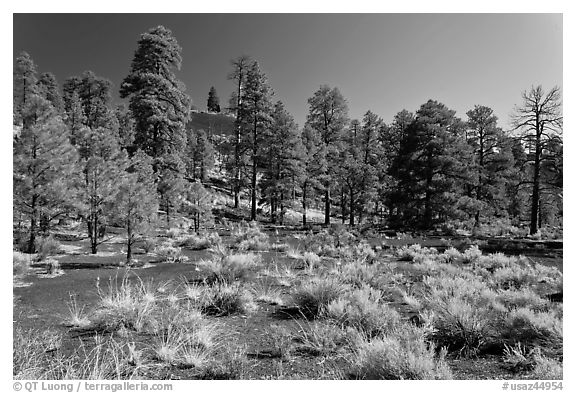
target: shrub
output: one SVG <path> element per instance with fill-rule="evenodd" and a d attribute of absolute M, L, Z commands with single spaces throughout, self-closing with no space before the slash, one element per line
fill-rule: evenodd
<path fill-rule="evenodd" d="M 182 262 L 186 262 L 188 259 L 186 256 L 182 255 L 181 249 L 179 247 L 175 247 L 168 245 L 160 245 L 155 248 L 154 251 L 159 257 L 161 262 L 178 263 Z"/>
<path fill-rule="evenodd" d="M 247 225 L 239 225 L 232 230 L 231 237 L 233 247 L 243 251 L 251 250 L 258 251 L 267 250 L 269 247 L 268 241 L 269 239 L 267 234 L 263 233 L 259 225 L 255 222 L 251 222 Z"/>
<path fill-rule="evenodd" d="M 435 256 L 439 253 L 435 248 L 424 248 L 419 245 L 421 244 L 414 244 L 409 246 L 405 245 L 400 248 L 395 250 L 395 254 L 398 258 L 399 261 L 412 261 L 416 263 L 419 263 L 426 259 L 430 259 L 435 260 Z"/>
<path fill-rule="evenodd" d="M 29 271 L 31 262 L 31 258 L 29 254 L 25 254 L 17 251 L 13 251 L 13 275 L 16 276 L 24 275 Z"/>
<path fill-rule="evenodd" d="M 38 252 L 38 258 L 40 261 L 45 259 L 50 256 L 56 255 L 61 252 L 60 247 L 60 243 L 51 236 L 46 237 L 40 237 L 36 239 L 36 243 L 35 247 Z"/>
<path fill-rule="evenodd" d="M 307 321 L 304 323 L 298 323 L 299 329 L 295 332 L 288 333 L 292 342 L 296 343 L 295 348 L 292 348 L 292 343 L 288 343 L 289 346 L 287 352 L 293 351 L 303 353 L 314 356 L 326 356 L 335 353 L 341 348 L 348 346 L 352 340 L 351 335 L 354 334 L 354 338 L 357 334 L 353 329 L 344 330 L 332 321 L 317 320 L 315 321 Z"/>
<path fill-rule="evenodd" d="M 320 256 L 334 256 L 338 255 L 338 251 L 336 248 L 336 238 L 327 231 L 323 231 L 316 234 L 309 233 L 303 240 L 303 247 L 305 251 L 312 252 Z"/>
<path fill-rule="evenodd" d="M 520 290 L 505 290 L 498 293 L 496 300 L 505 305 L 508 309 L 523 308 L 528 308 L 537 311 L 545 311 L 549 308 L 550 304 L 548 301 L 542 298 L 530 288 L 524 288 Z"/>
<path fill-rule="evenodd" d="M 46 379 L 52 370 L 49 368 L 56 363 L 53 360 L 53 353 L 60 348 L 62 339 L 60 334 L 51 330 L 41 331 L 33 329 L 27 329 L 17 326 L 14 331 L 13 352 L 13 373 L 14 379 Z"/>
<path fill-rule="evenodd" d="M 285 243 L 274 243 L 269 246 L 270 251 L 283 252 L 288 252 L 291 248 L 291 246 L 289 244 Z"/>
<path fill-rule="evenodd" d="M 507 316 L 503 326 L 501 336 L 505 343 L 511 345 L 517 342 L 521 342 L 529 348 L 538 346 L 545 349 L 548 353 L 555 354 L 561 354 L 563 339 L 562 320 L 554 311 L 538 312 L 534 311 L 528 308 L 519 308 L 511 311 Z"/>
<path fill-rule="evenodd" d="M 474 265 L 474 267 L 486 270 L 489 272 L 493 272 L 497 269 L 507 267 L 513 264 L 518 263 L 518 258 L 513 256 L 507 256 L 502 253 L 495 253 L 493 254 L 483 255 L 478 259 Z"/>
<path fill-rule="evenodd" d="M 377 290 L 366 287 L 361 289 L 355 290 L 347 293 L 343 296 L 329 303 L 326 308 L 324 315 L 343 326 L 350 326 L 360 331 L 368 337 L 374 337 L 385 333 L 396 327 L 400 321 L 400 316 L 397 311 L 388 306 L 382 302 L 381 293 Z"/>
<path fill-rule="evenodd" d="M 297 249 L 295 249 L 291 247 L 289 247 L 286 251 L 286 256 L 291 259 L 301 259 L 303 258 L 303 254 Z"/>
<path fill-rule="evenodd" d="M 45 261 L 47 265 L 47 274 L 51 276 L 58 276 L 64 274 L 64 272 L 61 268 L 59 261 L 55 259 L 50 258 Z"/>
<path fill-rule="evenodd" d="M 492 345 L 497 341 L 497 329 L 495 326 L 500 316 L 493 310 L 487 307 L 481 308 L 468 301 L 461 298 L 450 298 L 441 303 L 437 304 L 433 309 L 432 320 L 431 322 L 435 329 L 430 337 L 441 346 L 446 346 L 448 350 L 457 352 L 462 356 L 474 356 L 485 347 Z"/>
<path fill-rule="evenodd" d="M 344 292 L 344 288 L 343 284 L 333 279 L 321 278 L 317 278 L 306 282 L 296 289 L 292 296 L 293 301 L 303 315 L 308 318 L 314 318 L 319 316 L 325 309 L 328 304 L 339 297 Z"/>
<path fill-rule="evenodd" d="M 201 250 L 208 249 L 212 247 L 216 244 L 221 242 L 219 235 L 215 232 L 211 233 L 211 234 L 203 236 L 194 235 L 190 235 L 177 239 L 176 246 L 188 248 L 192 250 Z"/>
<path fill-rule="evenodd" d="M 178 237 L 182 234 L 183 230 L 181 228 L 175 227 L 171 227 L 173 228 L 169 228 L 166 232 L 166 236 L 170 238 L 174 239 Z"/>
<path fill-rule="evenodd" d="M 475 262 L 482 256 L 482 252 L 480 250 L 477 245 L 474 245 L 469 248 L 463 253 L 462 254 L 462 263 L 467 264 Z"/>
<path fill-rule="evenodd" d="M 493 272 L 493 279 L 497 287 L 504 289 L 519 289 L 536 285 L 540 283 L 547 283 L 557 287 L 561 288 L 562 284 L 563 275 L 557 268 L 544 266 L 538 263 L 533 267 L 525 263 L 512 263 L 508 266 L 497 269 Z"/>
<path fill-rule="evenodd" d="M 246 254 L 233 254 L 220 257 L 217 256 L 211 260 L 205 261 L 201 261 L 199 265 L 208 271 L 207 282 L 211 284 L 216 282 L 221 283 L 226 283 L 231 284 L 239 280 L 245 280 L 249 278 L 260 261 L 262 257 L 251 253 Z"/>
<path fill-rule="evenodd" d="M 344 283 L 350 284 L 359 288 L 365 285 L 371 285 L 378 276 L 378 265 L 369 265 L 359 260 L 354 260 L 356 261 L 342 265 L 339 270 L 339 279 Z"/>
<path fill-rule="evenodd" d="M 437 257 L 439 262 L 448 263 L 456 263 L 460 262 L 462 258 L 462 254 L 456 249 L 453 247 L 451 247 L 447 249 Z"/>
<path fill-rule="evenodd" d="M 426 342 L 423 331 L 413 326 L 407 324 L 393 333 L 371 340 L 363 339 L 358 344 L 351 361 L 351 370 L 348 377 L 358 379 L 409 379 L 413 380 L 420 379 L 452 379 L 452 374 L 445 360 L 446 351 L 442 350 L 437 356 L 435 346 Z"/>
<path fill-rule="evenodd" d="M 146 238 L 142 240 L 141 246 L 142 248 L 147 255 L 148 253 L 156 248 L 157 243 L 156 239 L 152 238 Z"/>
<path fill-rule="evenodd" d="M 543 355 L 540 347 L 528 349 L 520 343 L 517 343 L 513 346 L 505 346 L 503 361 L 508 369 L 515 373 L 522 373 L 527 377 L 531 379 L 552 380 L 562 379 L 562 363 L 552 358 L 547 357 Z"/>

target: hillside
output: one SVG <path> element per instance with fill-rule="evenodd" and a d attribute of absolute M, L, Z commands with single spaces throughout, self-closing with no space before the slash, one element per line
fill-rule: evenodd
<path fill-rule="evenodd" d="M 187 128 L 196 130 L 201 129 L 205 130 L 210 135 L 233 135 L 234 117 L 222 114 L 203 112 L 192 112 L 190 120 L 187 125 Z"/>

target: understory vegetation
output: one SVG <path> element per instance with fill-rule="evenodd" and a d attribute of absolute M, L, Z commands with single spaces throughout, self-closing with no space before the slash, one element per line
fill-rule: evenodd
<path fill-rule="evenodd" d="M 260 228 L 249 226 L 234 231 L 225 243 L 221 238 L 211 247 L 207 257 L 197 261 L 180 261 L 195 267 L 196 279 L 183 278 L 159 282 L 141 279 L 135 272 L 113 277 L 107 282 L 97 284 L 97 301 L 90 305 L 80 305 L 73 293 L 68 304 L 69 314 L 61 323 L 70 330 L 40 332 L 16 327 L 14 346 L 14 376 L 21 379 L 66 378 L 156 378 L 173 369 L 186 370 L 188 378 L 247 378 L 257 365 L 240 331 L 229 328 L 230 318 L 266 315 L 273 320 L 262 334 L 269 347 L 259 350 L 270 353 L 276 364 L 276 378 L 299 378 L 299 374 L 290 374 L 284 367 L 312 357 L 321 359 L 322 368 L 314 377 L 335 379 L 455 379 L 452 362 L 497 357 L 500 367 L 518 378 L 557 379 L 562 377 L 563 313 L 562 303 L 551 301 L 548 295 L 562 291 L 562 275 L 557 269 L 530 262 L 527 258 L 483 253 L 475 245 L 461 251 L 452 247 L 442 251 L 417 245 L 400 247 L 389 251 L 376 251 L 364 241 L 356 241 L 353 233 L 337 236 L 327 231 L 300 237 L 300 246 L 271 251 L 275 257 L 269 258 L 257 251 L 245 251 L 245 233 L 261 232 Z M 81 338 L 72 349 L 62 345 L 68 334 Z M 26 269 L 23 259 L 15 253 L 15 269 Z M 256 236 L 263 243 L 270 244 L 264 236 Z"/>

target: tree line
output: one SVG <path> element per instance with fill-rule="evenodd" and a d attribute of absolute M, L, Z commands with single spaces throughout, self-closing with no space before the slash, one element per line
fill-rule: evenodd
<path fill-rule="evenodd" d="M 52 73 L 39 74 L 31 57 L 26 52 L 17 57 L 14 69 L 13 113 L 14 123 L 13 152 L 14 167 L 13 180 L 14 219 L 28 252 L 34 252 L 37 237 L 46 235 L 64 217 L 83 220 L 94 253 L 105 238 L 102 227 L 111 223 L 126 228 L 129 261 L 133 244 L 154 227 L 160 208 L 168 222 L 176 211 L 193 218 L 197 232 L 211 217 L 211 199 L 205 184 L 218 156 L 237 209 L 244 194 L 248 196 L 251 220 L 256 220 L 261 208 L 266 207 L 272 222 L 281 223 L 288 208 L 302 212 L 302 224 L 308 225 L 306 212 L 312 207 L 323 207 L 326 225 L 336 216 L 352 225 L 368 222 L 425 229 L 454 220 L 473 220 L 476 226 L 498 217 L 509 217 L 519 221 L 529 220 L 531 234 L 545 223 L 554 223 L 562 215 L 562 117 L 560 88 L 555 87 L 547 92 L 538 85 L 525 92 L 513 118 L 514 130 L 503 131 L 490 107 L 476 105 L 463 120 L 439 101 L 429 100 L 413 113 L 403 109 L 388 125 L 371 110 L 358 120 L 349 118 L 347 103 L 338 88 L 322 85 L 308 100 L 309 111 L 304 126 L 300 128 L 282 102 L 274 99 L 274 92 L 260 64 L 246 55 L 233 59 L 228 77 L 235 85 L 225 110 L 234 116 L 234 134 L 226 138 L 187 127 L 192 103 L 184 85 L 175 75 L 182 65 L 181 48 L 170 30 L 160 25 L 141 35 L 126 78 L 121 82 L 119 93 L 129 104 L 112 107 L 112 82 L 89 71 L 65 80 L 61 88 Z M 215 88 L 209 89 L 208 110 L 217 114 L 221 109 Z"/>

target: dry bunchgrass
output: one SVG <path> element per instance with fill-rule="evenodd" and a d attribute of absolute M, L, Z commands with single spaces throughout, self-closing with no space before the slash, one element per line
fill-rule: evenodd
<path fill-rule="evenodd" d="M 562 353 L 563 336 L 562 319 L 554 310 L 538 312 L 528 308 L 513 309 L 507 316 L 503 324 L 501 335 L 504 342 L 511 344 L 518 342 L 522 343 L 529 348 L 536 347 L 540 347 L 550 354 L 558 355 Z"/>
<path fill-rule="evenodd" d="M 30 254 L 25 254 L 21 252 L 17 251 L 13 251 L 13 274 L 15 277 L 24 275 L 30 270 L 30 266 L 32 261 Z"/>
<path fill-rule="evenodd" d="M 251 294 L 247 290 L 237 283 L 230 284 L 228 283 L 223 283 L 206 287 L 199 306 L 203 313 L 216 316 L 222 316 L 236 314 L 244 314 L 248 313 L 256 308 Z"/>
<path fill-rule="evenodd" d="M 329 303 L 336 299 L 344 293 L 346 286 L 335 279 L 317 277 L 319 278 L 313 278 L 302 284 L 297 288 L 295 288 L 292 294 L 292 299 L 294 303 L 305 317 L 314 319 L 324 312 Z"/>
<path fill-rule="evenodd" d="M 365 286 L 364 288 L 353 290 L 330 302 L 327 306 L 323 315 L 337 324 L 342 326 L 354 328 L 368 337 L 373 337 L 384 334 L 394 329 L 400 322 L 400 316 L 398 312 L 386 304 L 383 300 L 380 291 Z"/>
<path fill-rule="evenodd" d="M 68 303 L 69 314 L 69 318 L 65 322 L 65 324 L 73 328 L 83 329 L 88 328 L 91 324 L 90 320 L 87 313 L 85 311 L 85 306 L 80 307 L 77 302 L 76 295 L 71 293 L 70 295 L 70 299 Z"/>
<path fill-rule="evenodd" d="M 411 325 L 405 325 L 386 335 L 373 339 L 362 338 L 357 342 L 350 361 L 351 366 L 347 377 L 354 379 L 414 379 L 453 379 L 451 371 L 445 360 L 446 350 L 440 350 L 438 354 L 435 347 L 426 340 L 426 331 Z"/>
<path fill-rule="evenodd" d="M 181 263 L 189 261 L 186 256 L 182 255 L 182 251 L 179 247 L 175 247 L 167 244 L 157 246 L 154 250 L 154 253 L 158 256 L 161 262 L 176 263 Z"/>
<path fill-rule="evenodd" d="M 62 337 L 57 333 L 49 330 L 45 331 L 29 330 L 17 328 L 14 337 L 13 362 L 13 374 L 15 379 L 35 380 L 92 379 L 100 380 L 121 379 L 129 379 L 137 375 L 139 368 L 143 365 L 138 360 L 134 344 L 129 342 L 122 343 L 110 338 L 106 338 L 96 335 L 90 344 L 80 341 L 80 345 L 74 352 L 67 354 L 61 353 L 61 345 Z"/>
<path fill-rule="evenodd" d="M 241 281 L 249 279 L 251 277 L 261 261 L 261 256 L 251 253 L 244 254 L 232 254 L 221 256 L 216 255 L 210 260 L 200 262 L 199 266 L 205 270 L 208 275 L 206 279 L 208 283 L 226 283 L 231 284 L 237 281 Z"/>
<path fill-rule="evenodd" d="M 252 286 L 251 291 L 253 295 L 254 300 L 266 303 L 273 305 L 283 305 L 284 303 L 282 293 L 280 289 L 270 283 L 266 284 L 261 282 Z"/>

